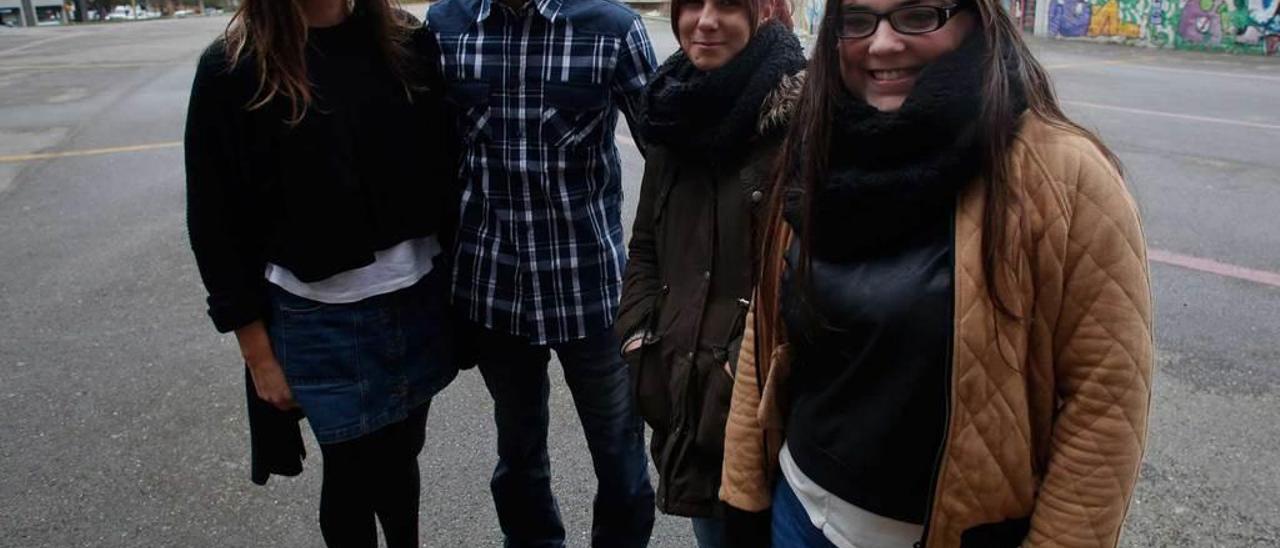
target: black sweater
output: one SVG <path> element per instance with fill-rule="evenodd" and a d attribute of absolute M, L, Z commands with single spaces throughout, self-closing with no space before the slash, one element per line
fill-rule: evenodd
<path fill-rule="evenodd" d="M 374 252 L 407 240 L 437 233 L 451 212 L 454 173 L 453 128 L 442 110 L 438 49 L 428 33 L 420 29 L 411 43 L 415 69 L 423 69 L 411 93 L 393 74 L 380 55 L 367 20 L 357 12 L 337 26 L 310 30 L 306 55 L 308 74 L 316 98 L 300 124 L 289 126 L 289 101 L 278 98 L 260 109 L 248 110 L 259 88 L 254 60 L 245 57 L 229 72 L 224 41 L 215 41 L 202 55 L 192 89 L 185 136 L 189 232 L 191 243 L 208 295 L 209 313 L 218 331 L 228 332 L 261 318 L 266 301 L 264 271 L 267 261 L 285 267 L 302 281 L 315 281 L 374 262 Z"/>

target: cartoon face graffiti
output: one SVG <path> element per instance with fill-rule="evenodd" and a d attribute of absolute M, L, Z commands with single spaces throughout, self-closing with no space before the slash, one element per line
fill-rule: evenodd
<path fill-rule="evenodd" d="M 1184 41 L 1194 44 L 1219 45 L 1222 40 L 1222 19 L 1220 14 L 1223 4 L 1223 0 L 1188 0 L 1183 9 L 1178 34 Z"/>
<path fill-rule="evenodd" d="M 1274 55 L 1280 41 L 1280 0 L 1249 0 L 1248 5 L 1249 10 L 1248 25 L 1244 28 L 1238 30 L 1237 42 L 1248 44 L 1262 44 L 1265 54 Z"/>

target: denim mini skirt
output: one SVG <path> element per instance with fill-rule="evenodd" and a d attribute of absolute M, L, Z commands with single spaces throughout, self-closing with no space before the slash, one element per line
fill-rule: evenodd
<path fill-rule="evenodd" d="M 426 402 L 456 378 L 457 368 L 453 354 L 453 332 L 447 316 L 447 276 L 437 268 L 411 287 L 347 304 L 328 304 L 300 297 L 270 284 L 271 315 L 268 330 L 273 350 L 284 370 L 286 380 L 319 443 L 330 444 L 355 439 L 405 419 L 413 409 Z"/>

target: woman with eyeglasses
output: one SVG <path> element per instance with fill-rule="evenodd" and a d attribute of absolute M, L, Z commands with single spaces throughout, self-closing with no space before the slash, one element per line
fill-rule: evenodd
<path fill-rule="evenodd" d="M 790 111 L 800 88 L 805 60 L 802 46 L 792 31 L 788 4 L 780 0 L 672 0 L 671 25 L 680 47 L 656 72 L 643 95 L 639 130 L 648 147 L 644 176 L 629 249 L 629 259 L 616 329 L 624 342 L 623 354 L 632 369 L 639 412 L 652 429 L 651 450 L 658 477 L 657 507 L 665 513 L 690 517 L 698 547 L 723 547 L 723 508 L 718 498 L 725 427 L 734 365 L 753 283 L 765 197 L 770 193 L 772 170 Z"/>
<path fill-rule="evenodd" d="M 1152 364 L 1152 318 L 1145 245 L 1136 205 L 1125 187 L 1118 160 L 1097 136 L 1066 118 L 1046 74 L 997 0 L 829 0 L 797 111 L 783 147 L 762 250 L 762 269 L 738 364 L 728 425 L 721 497 L 732 507 L 730 533 L 736 545 L 893 547 L 1116 546 L 1137 476 L 1145 439 Z"/>

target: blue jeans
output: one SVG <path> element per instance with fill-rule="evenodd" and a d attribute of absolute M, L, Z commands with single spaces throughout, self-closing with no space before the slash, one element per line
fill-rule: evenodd
<path fill-rule="evenodd" d="M 814 548 L 835 548 L 834 544 L 827 539 L 820 529 L 814 526 L 809 516 L 785 478 L 781 477 L 777 482 L 772 502 L 772 545 L 777 547 Z"/>
<path fill-rule="evenodd" d="M 698 548 L 721 548 L 725 547 L 724 530 L 725 524 L 724 520 L 719 518 L 699 517 L 691 518 L 694 535 L 696 542 Z"/>
<path fill-rule="evenodd" d="M 603 548 L 643 547 L 648 544 L 654 521 L 654 493 L 650 485 L 643 443 L 643 425 L 634 409 L 629 374 L 619 354 L 620 343 L 610 330 L 584 339 L 545 346 L 532 345 L 527 338 L 502 333 L 471 324 L 478 366 L 494 402 L 499 458 L 490 486 L 507 547 L 563 547 L 565 534 L 558 507 L 550 486 L 550 466 L 547 445 L 549 418 L 549 387 L 548 366 L 551 350 L 556 351 L 583 427 L 598 483 L 593 506 L 592 546 Z"/>

